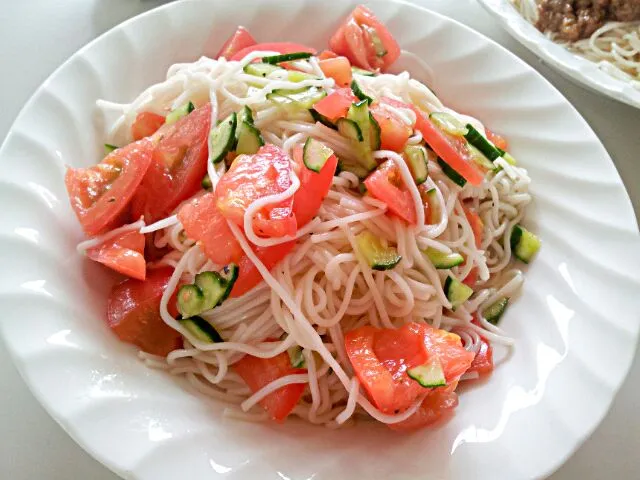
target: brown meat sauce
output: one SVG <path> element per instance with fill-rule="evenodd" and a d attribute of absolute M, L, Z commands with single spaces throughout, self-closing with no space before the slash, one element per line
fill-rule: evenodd
<path fill-rule="evenodd" d="M 539 4 L 539 19 L 536 25 L 540 31 L 554 33 L 562 40 L 573 42 L 591 36 L 594 32 L 608 21 L 620 21 L 624 22 L 640 20 L 640 0 L 541 0 Z"/>

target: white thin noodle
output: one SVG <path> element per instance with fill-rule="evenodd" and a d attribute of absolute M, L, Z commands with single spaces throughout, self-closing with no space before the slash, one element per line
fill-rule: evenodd
<path fill-rule="evenodd" d="M 363 394 L 344 348 L 345 332 L 364 325 L 394 328 L 415 320 L 458 332 L 470 352 L 479 349 L 479 334 L 499 345 L 512 346 L 514 341 L 479 315 L 480 326 L 471 323 L 472 315 L 498 294 L 513 294 L 522 283 L 522 274 L 510 269 L 509 236 L 531 199 L 527 171 L 498 159 L 501 171 L 488 173 L 480 186 L 455 187 L 431 157 L 427 187 L 435 190 L 441 213 L 434 224 L 426 224 L 421 196 L 401 155 L 388 151 L 378 151 L 375 159 L 394 161 L 404 182 L 410 186 L 410 199 L 417 212 L 417 225 L 411 226 L 387 214 L 390 205 L 357 192 L 358 177 L 346 171 L 336 177 L 314 220 L 298 231 L 294 250 L 270 271 L 254 256 L 255 243 L 266 246 L 291 240 L 259 238 L 253 230 L 252 217 L 267 204 L 279 203 L 302 186 L 295 175 L 287 192 L 257 200 L 246 211 L 244 225 L 250 244 L 235 224 L 228 224 L 248 257 L 266 281 L 239 298 L 229 298 L 220 306 L 201 314 L 227 341 L 208 344 L 192 336 L 168 311 L 168 303 L 179 283 L 193 282 L 196 273 L 222 268 L 207 259 L 194 239 L 188 238 L 175 214 L 146 227 L 142 222 L 126 227 L 153 235 L 154 245 L 171 250 L 157 263 L 175 268 L 161 299 L 160 312 L 165 323 L 182 334 L 185 344 L 164 358 L 142 353 L 141 358 L 148 366 L 184 376 L 196 391 L 229 404 L 226 415 L 254 422 L 268 419 L 258 404 L 266 395 L 284 386 L 300 383 L 307 385 L 303 397 L 292 413 L 312 423 L 334 428 L 364 416 L 386 423 L 396 423 L 410 417 L 420 405 L 421 397 L 408 409 L 395 415 L 380 411 Z M 99 103 L 100 108 L 122 114 L 110 130 L 108 141 L 119 145 L 128 142 L 131 123 L 140 111 L 166 112 L 189 100 L 200 106 L 211 100 L 214 122 L 247 105 L 253 110 L 255 122 L 266 141 L 282 147 L 288 154 L 310 136 L 327 144 L 340 158 L 357 159 L 357 149 L 335 131 L 315 122 L 307 113 L 276 108 L 265 97 L 274 88 L 296 88 L 278 72 L 262 78 L 248 76 L 241 68 L 257 55 L 252 55 L 239 62 L 202 58 L 193 63 L 172 65 L 164 82 L 150 87 L 130 104 Z M 308 373 L 288 375 L 252 393 L 232 367 L 246 354 L 268 359 L 297 346 L 302 347 Z M 386 96 L 412 103 L 427 111 L 449 111 L 428 88 L 404 74 L 361 78 L 367 93 L 376 98 Z M 428 246 L 443 252 L 460 252 L 467 262 L 450 270 L 450 274 L 462 280 L 476 266 L 481 280 L 478 293 L 453 313 L 443 290 L 446 273 L 436 269 L 422 252 Z M 356 249 L 356 236 L 366 229 L 398 250 L 404 258 L 392 271 L 373 271 Z M 463 209 L 463 203 L 473 205 L 485 224 L 483 245 L 477 249 L 473 233 Z M 305 81 L 330 93 L 334 87 L 331 78 Z M 214 185 L 224 172 L 224 161 L 208 170 Z M 412 124 L 416 113 L 406 109 L 389 110 Z M 313 59 L 301 68 L 323 75 Z M 414 131 L 411 144 L 421 144 L 422 136 Z M 478 120 L 460 116 L 465 120 L 485 129 Z"/>
<path fill-rule="evenodd" d="M 560 39 L 554 34 L 548 35 L 552 40 L 564 46 L 570 51 L 595 63 L 602 70 L 615 78 L 628 82 L 632 87 L 640 89 L 640 21 L 630 22 L 611 22 L 606 23 L 598 29 L 588 38 L 572 42 L 567 42 Z M 536 24 L 539 16 L 538 11 L 538 0 L 511 0 L 515 7 L 527 21 Z"/>

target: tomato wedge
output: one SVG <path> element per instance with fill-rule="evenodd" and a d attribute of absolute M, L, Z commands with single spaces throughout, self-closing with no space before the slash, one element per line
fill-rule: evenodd
<path fill-rule="evenodd" d="M 370 110 L 375 119 L 379 125 L 381 130 L 381 149 L 399 152 L 403 152 L 409 138 L 413 132 L 413 128 L 405 123 L 396 115 L 383 107 L 378 103 L 371 105 Z"/>
<path fill-rule="evenodd" d="M 508 150 L 509 145 L 506 139 L 500 135 L 486 128 L 485 129 L 486 135 L 488 140 L 492 142 L 496 147 L 506 151 Z"/>
<path fill-rule="evenodd" d="M 387 160 L 380 165 L 377 169 L 366 178 L 364 182 L 368 192 L 374 197 L 387 204 L 389 210 L 412 225 L 416 223 L 417 219 L 412 197 L 403 181 L 398 168 L 395 164 L 393 160 Z"/>
<path fill-rule="evenodd" d="M 467 276 L 464 278 L 463 283 L 471 287 L 474 287 L 478 280 L 479 273 L 478 268 L 477 266 L 474 266 L 469 272 Z"/>
<path fill-rule="evenodd" d="M 270 383 L 285 376 L 297 374 L 306 373 L 306 370 L 293 368 L 288 353 L 282 353 L 272 358 L 260 358 L 247 355 L 234 364 L 234 370 L 242 378 L 253 393 L 258 391 Z M 288 416 L 299 401 L 307 384 L 301 383 L 285 385 L 271 393 L 259 402 L 274 420 L 282 421 Z"/>
<path fill-rule="evenodd" d="M 240 25 L 236 30 L 233 35 L 228 38 L 221 48 L 216 57 L 217 58 L 223 57 L 229 59 L 230 59 L 238 52 L 245 48 L 253 46 L 257 43 L 247 29 Z"/>
<path fill-rule="evenodd" d="M 152 160 L 153 145 L 150 140 L 144 139 L 113 151 L 98 164 L 92 167 L 75 169 L 68 167 L 65 177 L 65 183 L 72 207 L 83 229 L 87 235 L 92 236 L 125 223 L 128 210 L 129 203 L 141 183 Z"/>
<path fill-rule="evenodd" d="M 280 54 L 284 54 L 302 52 L 307 52 L 314 55 L 318 52 L 310 47 L 301 44 L 289 42 L 273 42 L 269 43 L 261 43 L 246 47 L 235 53 L 229 60 L 241 61 L 245 56 L 254 51 L 272 51 L 277 52 Z"/>
<path fill-rule="evenodd" d="M 428 351 L 439 358 L 444 371 L 447 384 L 457 382 L 462 375 L 468 370 L 474 358 L 474 354 L 464 349 L 461 339 L 458 335 L 443 330 L 437 329 L 425 324 L 412 323 L 414 329 L 422 335 Z"/>
<path fill-rule="evenodd" d="M 319 113 L 334 122 L 338 119 L 346 116 L 350 106 L 359 100 L 352 92 L 351 88 L 339 88 L 316 103 L 313 108 Z"/>
<path fill-rule="evenodd" d="M 94 261 L 101 263 L 113 270 L 135 279 L 141 280 L 145 280 L 146 274 L 146 265 L 144 256 L 145 240 L 145 236 L 137 231 L 128 231 L 97 246 L 87 249 L 86 253 L 87 257 Z"/>
<path fill-rule="evenodd" d="M 136 345 L 142 350 L 155 355 L 164 356 L 181 345 L 181 338 L 180 334 L 165 324 L 160 315 L 159 310 L 160 300 L 174 269 L 169 267 L 150 270 L 145 281 L 129 279 L 113 287 L 108 300 L 107 317 L 108 325 L 122 341 Z"/>
<path fill-rule="evenodd" d="M 295 193 L 293 201 L 293 212 L 296 218 L 298 228 L 301 228 L 315 217 L 324 199 L 327 195 L 331 186 L 338 162 L 337 157 L 333 155 L 327 159 L 326 163 L 318 173 L 312 171 L 305 166 L 303 160 L 303 151 L 302 147 L 298 145 L 293 151 L 293 158 L 297 165 L 297 173 L 301 184 L 299 189 Z"/>
<path fill-rule="evenodd" d="M 263 277 L 250 259 L 245 255 L 239 262 L 239 274 L 230 295 L 232 297 L 238 297 L 251 290 L 263 281 Z M 288 242 L 268 247 L 253 247 L 254 252 L 267 269 L 271 270 L 288 254 L 292 251 L 295 245 L 295 241 Z"/>
<path fill-rule="evenodd" d="M 433 425 L 450 417 L 458 404 L 458 396 L 454 391 L 458 383 L 442 388 L 436 388 L 425 398 L 417 411 L 407 419 L 401 422 L 394 424 L 389 424 L 388 427 L 396 431 L 411 431 Z"/>
<path fill-rule="evenodd" d="M 493 355 L 493 351 L 491 345 L 485 338 L 481 336 L 481 345 L 471 365 L 467 371 L 467 373 L 476 373 L 481 377 L 488 375 L 494 370 Z"/>
<path fill-rule="evenodd" d="M 477 249 L 481 248 L 483 238 L 484 224 L 479 215 L 475 212 L 476 211 L 466 207 L 463 207 L 463 210 L 467 219 L 469 222 L 474 235 L 475 243 Z"/>
<path fill-rule="evenodd" d="M 345 56 L 355 65 L 366 70 L 386 69 L 400 57 L 400 47 L 389 31 L 375 16 L 367 7 L 359 4 L 333 35 L 329 42 L 330 49 L 339 55 Z"/>
<path fill-rule="evenodd" d="M 153 135 L 158 129 L 164 125 L 166 120 L 164 116 L 150 112 L 143 112 L 138 114 L 131 128 L 132 136 L 135 141 Z"/>
<path fill-rule="evenodd" d="M 324 60 L 338 57 L 338 55 L 332 51 L 330 50 L 324 50 L 318 55 L 318 59 L 320 60 Z"/>
<path fill-rule="evenodd" d="M 348 59 L 342 56 L 337 56 L 339 57 L 320 60 L 318 63 L 325 76 L 334 79 L 338 87 L 349 87 L 352 80 L 352 74 L 351 65 Z"/>
<path fill-rule="evenodd" d="M 261 147 L 255 155 L 239 155 L 233 162 L 230 168 L 220 180 L 216 188 L 217 206 L 224 216 L 238 225 L 243 226 L 245 212 L 251 203 L 264 197 L 285 192 L 291 185 L 291 179 L 292 169 L 290 160 L 287 154 L 277 146 L 269 144 Z M 253 220 L 253 227 L 258 235 L 268 237 L 281 237 L 295 234 L 297 230 L 297 223 L 292 211 L 293 196 L 274 205 L 270 205 L 257 212 Z"/>
<path fill-rule="evenodd" d="M 244 253 L 229 227 L 226 219 L 218 209 L 215 194 L 209 193 L 196 198 L 182 206 L 178 214 L 179 219 L 188 237 L 196 241 L 208 258 L 219 265 L 223 265 L 240 260 Z"/>
<path fill-rule="evenodd" d="M 199 108 L 162 131 L 153 154 L 153 161 L 142 183 L 133 200 L 132 207 L 134 217 L 144 216 L 145 222 L 149 224 L 166 217 L 183 201 L 195 194 L 201 187 L 200 182 L 206 173 L 208 156 L 207 141 L 210 127 L 211 105 L 207 104 Z"/>

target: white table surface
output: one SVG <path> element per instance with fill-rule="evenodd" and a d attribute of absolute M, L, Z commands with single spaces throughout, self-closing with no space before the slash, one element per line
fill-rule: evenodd
<path fill-rule="evenodd" d="M 4 138 L 21 107 L 40 84 L 52 71 L 81 46 L 125 19 L 159 4 L 161 0 L 33 0 L 22 2 L 14 0 L 0 0 L 0 140 Z M 79 448 L 46 413 L 31 394 L 13 366 L 4 346 L 0 345 L 0 426 L 2 433 L 0 444 L 0 478 L 16 480 L 46 479 L 51 480 L 73 479 L 114 480 L 118 478 Z M 538 70 L 558 88 L 581 113 L 599 136 L 613 158 L 630 194 L 636 213 L 640 212 L 640 111 L 589 92 L 570 83 L 548 68 L 501 30 L 474 0 L 431 0 L 438 10 L 470 26 L 494 39 L 518 55 Z M 640 416 L 635 408 L 640 388 L 640 361 L 637 357 L 628 378 L 603 423 L 592 436 L 560 470 L 552 476 L 552 480 L 631 479 L 640 478 Z"/>

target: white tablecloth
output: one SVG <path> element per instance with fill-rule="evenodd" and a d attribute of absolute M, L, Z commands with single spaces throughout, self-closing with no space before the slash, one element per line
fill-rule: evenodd
<path fill-rule="evenodd" d="M 38 86 L 52 71 L 81 46 L 125 19 L 161 3 L 157 0 L 32 0 L 23 2 L 4 0 L 0 9 L 0 96 L 0 139 L 4 138 L 21 107 Z M 13 366 L 5 348 L 0 345 L 0 425 L 3 433 L 0 442 L 0 478 L 15 480 L 37 479 L 58 480 L 78 479 L 113 480 L 118 478 L 83 452 L 44 411 L 29 391 Z M 613 158 L 630 194 L 636 212 L 640 212 L 640 111 L 589 92 L 570 83 L 548 68 L 501 30 L 474 0 L 431 0 L 430 6 L 470 26 L 494 39 L 518 55 L 538 70 L 556 86 L 582 114 L 599 136 Z M 640 362 L 637 358 L 632 370 L 605 421 L 570 460 L 553 476 L 552 480 L 572 480 L 631 479 L 640 478 L 640 416 L 636 408 L 640 381 Z"/>

